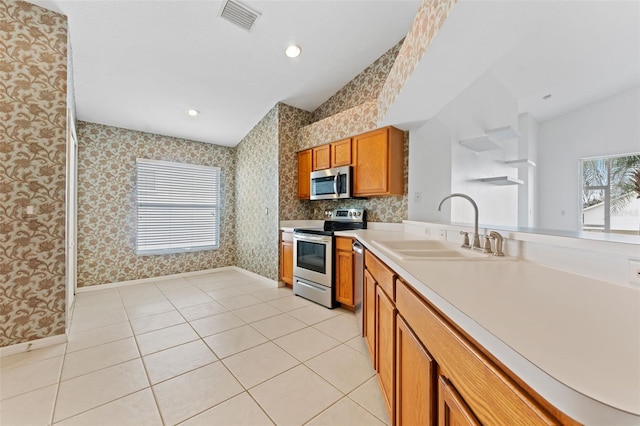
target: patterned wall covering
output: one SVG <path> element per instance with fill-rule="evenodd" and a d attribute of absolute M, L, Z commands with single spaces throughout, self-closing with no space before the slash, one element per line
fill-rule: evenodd
<path fill-rule="evenodd" d="M 235 229 L 235 149 L 231 148 L 84 122 L 78 122 L 78 286 L 89 286 L 206 269 L 232 265 L 236 264 L 234 233 Z M 135 251 L 136 215 L 134 186 L 136 177 L 135 170 L 136 157 L 221 167 L 221 235 L 219 250 L 150 256 L 136 256 Z"/>
<path fill-rule="evenodd" d="M 297 153 L 298 149 L 297 138 L 297 133 L 299 129 L 311 121 L 311 113 L 285 104 L 278 104 L 279 112 L 278 128 L 279 136 L 279 220 L 291 220 L 308 219 L 311 215 L 310 205 L 308 201 L 300 200 L 297 197 Z"/>
<path fill-rule="evenodd" d="M 377 124 L 375 118 L 377 115 L 377 101 L 373 100 L 341 112 L 337 113 L 330 117 L 301 128 L 298 133 L 298 150 L 304 150 L 319 145 L 348 137 L 371 130 L 376 128 Z"/>
<path fill-rule="evenodd" d="M 237 266 L 274 280 L 278 279 L 279 239 L 278 196 L 279 170 L 278 157 L 278 127 L 279 106 L 275 105 L 236 147 L 237 154 L 236 210 Z"/>
<path fill-rule="evenodd" d="M 369 66 L 315 110 L 313 112 L 313 123 L 338 113 L 358 106 L 368 101 L 376 100 L 379 95 L 404 41 L 401 40 Z"/>
<path fill-rule="evenodd" d="M 448 15 L 455 4 L 457 0 L 423 0 L 410 30 L 407 35 L 381 91 L 378 98 L 378 113 L 377 122 L 381 122 L 420 60 L 444 23 Z"/>
<path fill-rule="evenodd" d="M 65 182 L 67 67 L 67 22 L 64 16 L 21 1 L 2 0 L 0 7 L 0 347 L 64 333 L 65 325 Z M 26 216 L 26 206 L 33 206 L 35 215 Z"/>

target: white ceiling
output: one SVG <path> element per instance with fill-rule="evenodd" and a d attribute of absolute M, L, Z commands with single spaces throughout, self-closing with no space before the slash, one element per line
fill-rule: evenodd
<path fill-rule="evenodd" d="M 67 15 L 72 49 L 75 96 L 78 119 L 131 129 L 223 145 L 235 146 L 278 101 L 309 111 L 316 108 L 406 35 L 420 4 L 420 0 L 341 0 L 298 0 L 294 1 L 248 0 L 242 3 L 261 13 L 252 32 L 247 32 L 218 17 L 224 2 L 211 0 L 184 0 L 178 1 L 32 0 L 32 2 Z M 289 42 L 302 46 L 302 56 L 292 60 L 283 54 Z M 188 117 L 184 112 L 192 108 L 202 112 L 197 118 Z"/>
<path fill-rule="evenodd" d="M 640 81 L 640 1 L 529 0 L 508 1 L 459 0 L 441 30 L 387 114 L 382 124 L 393 124 L 406 129 L 417 127 L 434 116 L 472 83 L 487 72 L 493 72 L 517 99 L 520 113 L 528 112 L 541 122 L 625 89 L 638 85 Z M 548 94 L 553 94 L 549 101 L 541 98 Z"/>

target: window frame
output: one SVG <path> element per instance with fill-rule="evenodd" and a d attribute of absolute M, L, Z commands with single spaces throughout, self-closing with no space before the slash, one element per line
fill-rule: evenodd
<path fill-rule="evenodd" d="M 172 161 L 154 160 L 142 158 L 136 158 L 136 178 L 134 194 L 135 199 L 136 213 L 135 252 L 137 256 L 148 256 L 194 252 L 216 250 L 220 248 L 221 207 L 222 202 L 221 195 L 221 181 L 222 175 L 220 167 L 199 165 Z M 141 220 L 141 206 L 165 208 L 173 207 L 177 210 L 186 209 L 203 214 L 206 210 L 212 210 L 213 222 L 214 227 L 212 244 L 199 245 L 193 240 L 183 243 L 171 243 L 168 238 L 164 248 L 144 248 L 153 244 L 141 244 L 142 239 L 140 231 L 142 225 Z M 179 170 L 181 175 L 186 171 L 192 171 L 191 180 L 195 181 L 195 175 L 204 173 L 211 173 L 212 183 L 215 193 L 211 195 L 211 202 L 197 202 L 189 203 L 175 199 L 171 200 L 170 196 L 165 197 L 164 202 L 156 200 L 149 201 L 149 185 L 141 182 L 144 177 L 144 173 L 153 173 L 154 166 L 159 170 L 164 167 L 171 173 L 175 173 Z M 188 185 L 179 187 L 183 196 L 188 190 Z M 141 171 L 141 165 L 147 169 Z M 142 201 L 141 198 L 148 198 Z M 152 211 L 147 208 L 147 212 Z"/>

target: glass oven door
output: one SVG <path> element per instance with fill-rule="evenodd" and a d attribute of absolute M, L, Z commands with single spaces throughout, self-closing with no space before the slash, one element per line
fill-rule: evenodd
<path fill-rule="evenodd" d="M 333 269 L 332 264 L 333 242 L 333 238 L 329 236 L 302 234 L 295 233 L 294 236 L 294 276 L 302 278 L 331 288 Z"/>

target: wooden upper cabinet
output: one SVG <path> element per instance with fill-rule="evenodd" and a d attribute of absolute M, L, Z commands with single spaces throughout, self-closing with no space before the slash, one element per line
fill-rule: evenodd
<path fill-rule="evenodd" d="M 330 143 L 331 149 L 331 167 L 347 166 L 352 164 L 352 142 L 351 138 L 350 138 Z"/>
<path fill-rule="evenodd" d="M 326 169 L 334 167 L 347 166 L 352 164 L 352 147 L 351 138 L 350 138 L 322 145 L 313 148 L 313 171 Z"/>
<path fill-rule="evenodd" d="M 404 132 L 390 126 L 353 137 L 354 169 L 353 196 L 392 195 L 404 195 Z"/>
<path fill-rule="evenodd" d="M 310 174 L 312 170 L 312 149 L 307 150 L 298 152 L 298 198 L 303 199 L 310 199 Z"/>
<path fill-rule="evenodd" d="M 329 144 L 327 144 L 312 148 L 313 156 L 313 171 L 327 169 L 331 167 L 331 153 L 330 155 L 331 148 Z"/>

